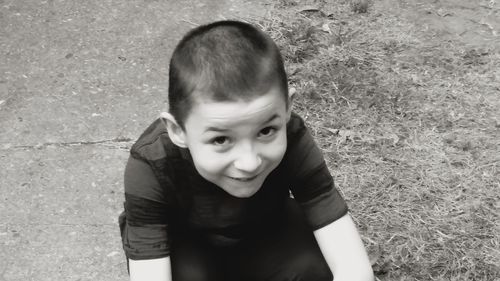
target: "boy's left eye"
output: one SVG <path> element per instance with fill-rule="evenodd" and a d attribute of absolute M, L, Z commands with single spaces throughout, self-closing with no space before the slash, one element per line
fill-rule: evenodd
<path fill-rule="evenodd" d="M 276 132 L 276 128 L 272 127 L 266 127 L 262 129 L 259 133 L 260 136 L 265 137 L 270 136 Z"/>

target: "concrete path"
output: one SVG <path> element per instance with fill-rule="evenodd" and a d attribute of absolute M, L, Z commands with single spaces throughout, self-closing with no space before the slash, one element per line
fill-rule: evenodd
<path fill-rule="evenodd" d="M 267 7 L 262 1 L 244 5 L 243 0 L 223 1 L 196 0 L 176 1 L 142 0 L 122 1 L 100 0 L 83 1 L 71 0 L 22 1 L 18 0 L 0 0 L 0 281 L 27 280 L 127 280 L 126 266 L 120 242 L 117 218 L 122 209 L 123 196 L 122 175 L 129 148 L 145 127 L 166 107 L 167 69 L 170 54 L 176 43 L 187 30 L 198 24 L 225 18 L 257 19 L 265 14 Z"/>

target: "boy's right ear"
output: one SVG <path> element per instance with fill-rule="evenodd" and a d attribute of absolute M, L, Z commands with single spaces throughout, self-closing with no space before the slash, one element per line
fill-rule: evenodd
<path fill-rule="evenodd" d="M 181 126 L 180 126 L 176 120 L 173 115 L 167 112 L 163 112 L 160 114 L 160 118 L 164 119 L 166 121 L 166 125 L 169 137 L 174 144 L 180 147 L 185 148 L 187 147 L 186 142 L 186 136 L 184 131 Z"/>

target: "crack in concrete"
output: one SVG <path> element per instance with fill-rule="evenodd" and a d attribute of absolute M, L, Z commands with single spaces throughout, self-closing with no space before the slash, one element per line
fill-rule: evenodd
<path fill-rule="evenodd" d="M 4 144 L 0 150 L 6 150 L 29 149 L 43 149 L 51 146 L 60 147 L 72 147 L 76 146 L 97 145 L 102 145 L 113 148 L 118 149 L 130 149 L 133 143 L 133 139 L 125 137 L 119 137 L 117 138 L 104 140 L 90 141 L 85 141 L 63 142 L 51 142 L 41 143 L 33 145 L 18 145 Z"/>
<path fill-rule="evenodd" d="M 15 227 L 13 228 L 19 227 L 40 226 L 47 226 L 68 227 L 82 226 L 89 227 L 115 227 L 118 225 L 118 221 L 115 223 L 11 223 L 1 224 L 0 227 Z"/>

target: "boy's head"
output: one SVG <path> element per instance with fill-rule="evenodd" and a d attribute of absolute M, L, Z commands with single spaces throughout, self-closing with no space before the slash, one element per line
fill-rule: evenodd
<path fill-rule="evenodd" d="M 287 78 L 279 50 L 271 38 L 263 32 L 250 24 L 236 21 L 220 21 L 198 27 L 187 33 L 174 50 L 170 63 L 169 78 L 169 111 L 182 128 L 192 108 L 194 103 L 208 100 L 221 102 L 243 100 L 249 100 L 266 92 L 272 87 L 278 86 L 288 107 L 288 89 Z"/>
<path fill-rule="evenodd" d="M 286 74 L 278 48 L 270 38 L 257 28 L 245 23 L 230 21 L 222 21 L 199 27 L 188 33 L 177 46 L 171 59 L 170 70 L 169 100 L 170 112 L 164 114 L 170 139 L 178 146 L 188 148 L 197 171 L 204 178 L 236 197 L 250 197 L 259 190 L 267 177 L 279 164 L 283 158 L 287 147 L 286 125 L 290 115 L 290 109 Z"/>

